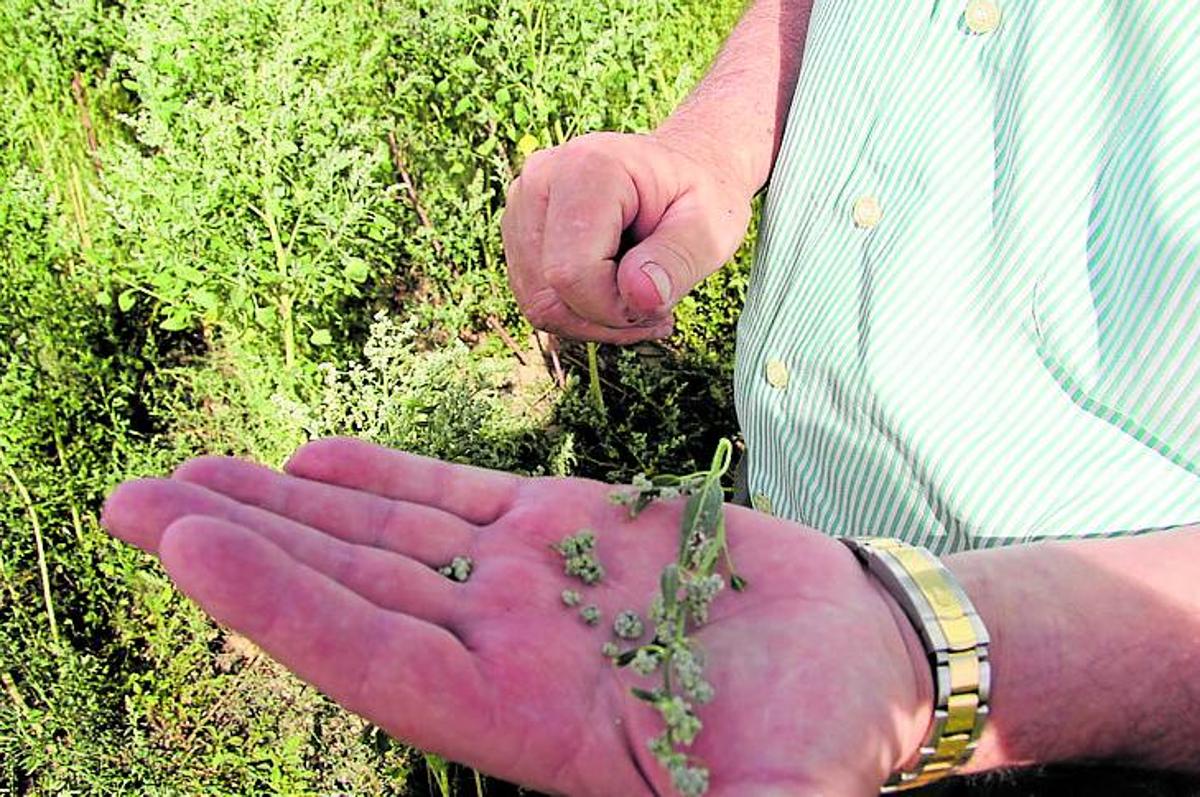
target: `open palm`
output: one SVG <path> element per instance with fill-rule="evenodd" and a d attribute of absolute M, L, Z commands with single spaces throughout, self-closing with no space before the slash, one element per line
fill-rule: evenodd
<path fill-rule="evenodd" d="M 443 463 L 344 438 L 307 444 L 281 472 L 235 459 L 203 458 L 186 463 L 172 478 L 122 484 L 105 505 L 104 522 L 114 534 L 157 555 L 178 586 L 220 622 L 239 631 L 341 704 L 408 742 L 504 778 L 549 791 L 583 795 L 668 793 L 670 783 L 645 744 L 661 730 L 657 713 L 630 695 L 630 686 L 654 687 L 657 681 L 614 667 L 599 649 L 612 638 L 611 619 L 624 608 L 644 612 L 657 588 L 660 569 L 675 558 L 682 502 L 654 504 L 635 519 L 609 501 L 610 486 L 578 479 L 530 479 Z M 751 585 L 744 593 L 721 593 L 709 621 L 696 635 L 717 697 L 698 712 L 705 725 L 691 752 L 712 771 L 712 794 L 872 794 L 918 741 L 919 680 L 889 606 L 844 547 L 821 535 L 736 507 L 727 507 L 729 539 L 740 571 Z M 585 527 L 595 529 L 606 578 L 589 588 L 566 576 L 553 544 Z M 559 597 L 570 586 L 602 610 L 603 622 L 590 628 Z M 436 570 L 462 554 L 476 563 L 469 581 L 457 584 Z"/>

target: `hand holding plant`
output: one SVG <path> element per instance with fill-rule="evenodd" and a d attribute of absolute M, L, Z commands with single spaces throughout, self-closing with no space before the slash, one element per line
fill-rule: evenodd
<path fill-rule="evenodd" d="M 611 624 L 624 610 L 648 607 L 659 592 L 663 567 L 678 560 L 684 500 L 651 502 L 634 518 L 610 500 L 612 486 L 574 479 L 527 479 L 430 460 L 344 438 L 311 443 L 297 452 L 282 473 L 234 459 L 204 458 L 186 464 L 171 478 L 127 483 L 110 496 L 103 519 L 113 534 L 158 555 L 176 584 L 221 623 L 239 631 L 339 702 L 408 742 L 513 781 L 571 795 L 672 793 L 670 778 L 647 743 L 664 730 L 661 712 L 632 693 L 661 685 L 661 675 L 643 666 L 618 667 L 600 651 L 605 640 L 620 641 L 623 650 L 641 643 L 616 639 Z M 929 712 L 921 701 L 925 662 L 913 657 L 888 602 L 845 548 L 830 538 L 730 505 L 724 518 L 730 552 L 751 588 L 741 593 L 723 589 L 709 604 L 707 622 L 690 632 L 715 698 L 694 708 L 704 727 L 687 750 L 709 770 L 709 794 L 873 795 L 888 774 L 917 747 Z M 605 575 L 591 586 L 565 574 L 559 542 L 583 529 L 592 530 Z M 563 590 L 578 590 L 605 618 L 592 627 L 564 604 Z M 461 583 L 437 572 L 458 557 L 471 558 L 469 578 Z"/>

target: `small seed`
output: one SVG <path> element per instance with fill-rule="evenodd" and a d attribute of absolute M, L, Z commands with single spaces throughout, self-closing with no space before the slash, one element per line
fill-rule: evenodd
<path fill-rule="evenodd" d="M 656 654 L 649 652 L 644 648 L 638 650 L 630 665 L 634 671 L 644 676 L 648 676 L 652 674 L 657 670 L 660 660 Z"/>
<path fill-rule="evenodd" d="M 566 575 L 575 576 L 588 585 L 593 585 L 601 581 L 604 575 L 604 570 L 594 555 L 596 539 L 594 532 L 586 528 L 580 530 L 577 534 L 566 536 L 554 548 L 564 557 L 564 571 Z"/>
<path fill-rule="evenodd" d="M 593 626 L 598 624 L 601 617 L 601 613 L 598 606 L 594 604 L 590 604 L 580 609 L 580 616 L 586 624 Z"/>
<path fill-rule="evenodd" d="M 604 656 L 608 658 L 616 658 L 620 652 L 618 646 L 612 642 L 607 642 L 602 645 L 601 651 Z"/>
<path fill-rule="evenodd" d="M 634 640 L 640 638 L 644 632 L 644 623 L 638 614 L 631 610 L 624 610 L 618 614 L 614 621 L 613 628 L 615 634 L 622 639 Z"/>
<path fill-rule="evenodd" d="M 568 607 L 575 607 L 581 603 L 582 597 L 578 591 L 571 589 L 564 589 L 561 594 L 561 599 L 564 605 Z"/>
<path fill-rule="evenodd" d="M 469 578 L 474 568 L 474 562 L 470 557 L 460 556 L 456 556 L 449 565 L 438 568 L 438 572 L 449 579 L 459 582 L 466 582 Z"/>

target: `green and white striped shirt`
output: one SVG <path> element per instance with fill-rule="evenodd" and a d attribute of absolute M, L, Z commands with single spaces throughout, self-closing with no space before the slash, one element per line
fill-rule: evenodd
<path fill-rule="evenodd" d="M 816 0 L 802 70 L 770 190 L 748 300 L 739 325 L 736 383 L 738 413 L 748 447 L 748 484 L 755 506 L 835 534 L 891 534 L 942 552 L 1038 539 L 1130 533 L 1200 522 L 1200 5 L 1196 0 Z"/>

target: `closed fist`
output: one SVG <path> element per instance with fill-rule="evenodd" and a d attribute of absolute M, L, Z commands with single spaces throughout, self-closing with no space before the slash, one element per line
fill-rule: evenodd
<path fill-rule="evenodd" d="M 584 136 L 557 147 L 533 153 L 510 188 L 502 228 L 510 282 L 520 307 L 535 327 L 570 338 L 624 344 L 668 336 L 673 328 L 672 308 L 689 290 L 731 258 L 744 238 L 751 214 L 752 190 L 738 183 L 719 162 L 657 136 L 602 133 Z"/>

